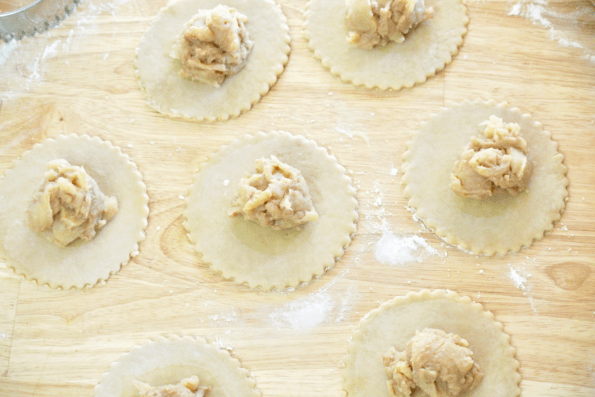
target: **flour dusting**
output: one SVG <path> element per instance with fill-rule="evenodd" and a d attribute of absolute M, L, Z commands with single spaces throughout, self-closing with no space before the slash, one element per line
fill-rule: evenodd
<path fill-rule="evenodd" d="M 328 293 L 321 293 L 293 302 L 287 304 L 282 310 L 271 314 L 270 319 L 273 324 L 278 327 L 289 325 L 294 329 L 299 331 L 313 328 L 322 323 L 333 309 L 335 305 L 331 297 Z"/>
<path fill-rule="evenodd" d="M 366 144 L 369 148 L 370 142 L 369 138 L 365 132 L 361 131 L 353 131 L 347 128 L 345 128 L 337 126 L 334 130 L 342 134 L 346 135 L 351 138 L 358 137 L 362 139 Z"/>
<path fill-rule="evenodd" d="M 337 282 L 345 277 L 351 271 L 351 264 L 320 290 L 305 297 L 288 303 L 273 311 L 269 316 L 269 320 L 272 325 L 278 328 L 291 328 L 297 331 L 306 331 L 326 322 L 331 321 L 338 323 L 346 319 L 351 311 L 354 304 L 360 297 L 355 286 L 351 286 L 346 290 L 332 295 L 330 291 Z M 358 257 L 354 262 L 358 261 Z"/>
<path fill-rule="evenodd" d="M 527 279 L 519 274 L 511 265 L 510 268 L 508 275 L 509 278 L 513 283 L 517 289 L 520 289 L 525 292 L 527 291 L 526 285 Z"/>
<path fill-rule="evenodd" d="M 20 46 L 20 41 L 14 40 L 13 40 L 8 43 L 1 45 L 0 46 L 0 66 L 1 66 L 7 61 L 9 57 L 14 51 L 14 50 Z"/>
<path fill-rule="evenodd" d="M 523 267 L 518 269 L 513 268 L 511 264 L 508 265 L 509 271 L 507 275 L 510 280 L 517 289 L 520 289 L 527 298 L 534 312 L 537 313 L 537 309 L 536 309 L 532 295 L 530 293 L 530 287 L 527 286 L 528 279 L 533 275 L 526 272 L 526 268 L 523 262 Z"/>
<path fill-rule="evenodd" d="M 46 74 L 50 74 L 57 68 L 61 68 L 63 76 L 67 76 L 69 64 L 68 55 L 74 50 L 88 52 L 88 43 L 87 39 L 90 35 L 95 34 L 104 27 L 97 20 L 100 15 L 107 13 L 115 16 L 118 10 L 131 0 L 98 0 L 91 2 L 82 2 L 73 14 L 68 17 L 61 25 L 74 25 L 65 39 L 57 37 L 56 28 L 51 28 L 44 33 L 18 40 L 13 40 L 0 46 L 0 101 L 10 100 L 24 93 L 33 91 L 46 82 Z M 53 59 L 54 65 L 48 70 L 48 66 Z M 108 48 L 107 54 L 112 48 Z M 118 26 L 113 24 L 114 29 Z M 117 33 L 114 31 L 112 37 Z"/>
<path fill-rule="evenodd" d="M 583 50 L 584 58 L 595 64 L 595 41 L 588 37 L 586 38 L 578 34 L 573 35 L 571 31 L 564 31 L 564 27 L 570 26 L 575 27 L 580 31 L 581 27 L 595 23 L 595 13 L 592 5 L 578 5 L 569 12 L 560 11 L 558 12 L 554 11 L 555 4 L 551 5 L 545 0 L 522 0 L 509 6 L 507 15 L 524 17 L 529 20 L 535 25 L 540 25 L 549 31 L 551 40 L 556 41 L 561 47 L 574 48 Z"/>
<path fill-rule="evenodd" d="M 395 236 L 392 231 L 385 231 L 376 245 L 375 254 L 376 259 L 383 264 L 394 265 L 403 265 L 414 262 L 421 263 L 424 258 L 433 255 L 442 257 L 445 255 L 428 244 L 425 239 L 417 235 L 407 236 Z"/>

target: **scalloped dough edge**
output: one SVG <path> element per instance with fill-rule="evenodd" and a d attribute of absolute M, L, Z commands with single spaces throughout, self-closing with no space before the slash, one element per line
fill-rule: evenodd
<path fill-rule="evenodd" d="M 127 154 L 123 153 L 120 147 L 114 145 L 109 141 L 104 140 L 96 136 L 92 137 L 86 134 L 80 135 L 72 134 L 60 135 L 55 138 L 49 138 L 40 143 L 36 143 L 32 148 L 26 151 L 17 159 L 13 161 L 13 163 L 0 178 L 1 180 L 10 172 L 14 172 L 15 167 L 22 162 L 22 159 L 29 155 L 36 147 L 42 147 L 45 142 L 50 141 L 55 141 L 65 138 L 79 138 L 94 142 L 116 153 L 126 160 L 127 166 L 131 168 L 131 172 L 138 177 L 139 183 L 137 187 L 141 189 L 143 197 L 145 202 L 143 206 L 144 214 L 143 226 L 138 235 L 136 244 L 129 254 L 128 259 L 120 263 L 118 269 L 111 271 L 104 277 L 100 278 L 93 284 L 89 283 L 82 285 L 75 285 L 65 288 L 58 283 L 46 280 L 39 280 L 34 277 L 29 277 L 29 275 L 16 267 L 11 263 L 11 259 L 0 247 L 0 259 L 4 261 L 7 267 L 13 271 L 16 275 L 33 282 L 39 286 L 45 286 L 56 289 L 84 289 L 91 288 L 97 285 L 106 283 L 111 276 L 117 273 L 135 257 L 139 254 L 140 243 L 144 241 L 146 237 L 145 231 L 148 224 L 149 207 L 148 206 L 149 198 L 146 192 L 146 186 L 143 181 L 142 175 L 138 170 L 136 165 Z"/>
<path fill-rule="evenodd" d="M 356 349 L 352 341 L 362 336 L 363 331 L 367 325 L 372 323 L 377 316 L 381 313 L 395 307 L 423 301 L 443 299 L 449 299 L 455 302 L 469 305 L 472 311 L 482 314 L 490 320 L 491 320 L 497 330 L 501 331 L 502 335 L 502 339 L 508 346 L 507 356 L 512 360 L 513 370 L 515 370 L 515 383 L 517 387 L 516 395 L 509 397 L 518 397 L 521 392 L 520 386 L 521 376 L 519 372 L 520 364 L 515 358 L 516 350 L 510 343 L 510 335 L 504 332 L 503 324 L 495 320 L 494 315 L 489 311 L 485 310 L 481 304 L 473 301 L 470 297 L 460 295 L 453 291 L 447 290 L 429 290 L 425 289 L 418 292 L 410 292 L 403 296 L 398 296 L 390 300 L 384 302 L 378 307 L 369 312 L 361 319 L 358 329 L 354 332 L 347 349 L 347 353 L 341 364 L 342 369 L 341 374 L 345 386 L 353 383 L 347 372 L 348 358 L 353 357 Z M 344 390 L 345 396 L 349 397 L 348 392 Z"/>
<path fill-rule="evenodd" d="M 241 363 L 238 358 L 232 355 L 229 350 L 221 348 L 214 343 L 210 343 L 200 337 L 187 335 L 183 336 L 175 335 L 159 336 L 154 339 L 148 340 L 142 344 L 133 346 L 129 352 L 122 354 L 120 358 L 116 361 L 111 363 L 108 371 L 102 374 L 100 382 L 95 386 L 94 390 L 96 394 L 99 392 L 101 383 L 107 380 L 112 372 L 116 373 L 120 372 L 121 365 L 120 361 L 126 357 L 133 355 L 137 352 L 156 344 L 170 343 L 174 341 L 183 341 L 189 344 L 204 347 L 216 349 L 230 361 L 233 365 L 237 367 L 244 376 L 248 386 L 255 392 L 250 396 L 245 397 L 262 397 L 262 394 L 256 385 L 256 381 L 252 374 L 246 368 L 242 367 Z"/>
<path fill-rule="evenodd" d="M 260 131 L 254 135 L 248 134 L 241 138 L 235 138 L 230 144 L 221 146 L 218 151 L 207 157 L 199 166 L 195 172 L 192 184 L 188 188 L 185 201 L 186 207 L 183 214 L 185 219 L 183 223 L 188 238 L 202 262 L 208 266 L 211 271 L 225 279 L 240 285 L 244 285 L 251 289 L 260 289 L 266 291 L 284 291 L 308 284 L 313 280 L 320 278 L 340 260 L 351 243 L 357 232 L 358 212 L 358 203 L 356 197 L 356 191 L 352 184 L 351 178 L 347 175 L 345 167 L 338 163 L 337 159 L 324 147 L 319 146 L 315 141 L 308 139 L 300 135 L 296 135 L 283 131 L 272 131 L 268 133 Z M 316 150 L 320 151 L 325 155 L 333 159 L 335 165 L 342 174 L 344 179 L 349 187 L 349 192 L 352 196 L 354 204 L 354 209 L 351 213 L 352 226 L 342 245 L 342 249 L 332 252 L 333 260 L 328 262 L 320 271 L 313 272 L 311 278 L 307 280 L 302 280 L 295 278 L 284 286 L 272 285 L 251 284 L 246 280 L 237 281 L 237 278 L 213 266 L 213 262 L 211 258 L 205 255 L 197 249 L 196 242 L 191 235 L 188 224 L 188 205 L 192 188 L 198 177 L 201 170 L 201 165 L 224 158 L 227 151 L 232 151 L 237 150 L 245 146 L 247 142 L 257 142 L 269 138 L 279 138 L 283 136 L 296 141 L 300 141 L 314 146 Z"/>
<path fill-rule="evenodd" d="M 551 143 L 558 153 L 553 159 L 564 171 L 566 194 L 563 200 L 563 204 L 558 213 L 552 219 L 548 226 L 543 230 L 536 233 L 525 241 L 519 242 L 516 246 L 506 249 L 483 250 L 467 243 L 459 241 L 457 237 L 452 234 L 445 232 L 443 228 L 439 227 L 431 220 L 425 219 L 426 215 L 423 210 L 418 208 L 415 200 L 411 197 L 411 193 L 408 187 L 409 177 L 407 161 L 411 158 L 410 147 L 412 143 L 412 138 L 407 142 L 405 151 L 402 157 L 403 161 L 402 167 L 403 175 L 401 183 L 404 187 L 403 194 L 408 200 L 407 207 L 410 208 L 415 216 L 415 220 L 419 220 L 429 229 L 437 235 L 440 239 L 448 244 L 453 246 L 464 252 L 474 254 L 480 254 L 492 256 L 497 254 L 501 256 L 520 251 L 521 249 L 530 247 L 534 242 L 542 239 L 546 234 L 552 230 L 555 223 L 560 220 L 565 209 L 568 196 L 568 189 L 569 181 L 567 177 L 567 168 L 563 162 L 564 157 L 558 150 L 558 143 L 552 139 L 552 134 L 548 131 L 543 129 L 542 123 L 534 120 L 530 114 L 522 112 L 520 108 L 514 107 L 509 107 L 508 102 L 498 102 L 492 99 L 488 100 L 478 99 L 472 101 L 467 99 L 448 107 L 441 107 L 437 113 L 431 113 L 426 120 L 421 122 L 416 132 L 420 130 L 432 119 L 444 113 L 454 109 L 470 105 L 479 105 L 489 107 L 501 108 L 506 108 L 510 111 L 521 115 L 523 119 L 533 122 L 533 126 L 540 131 L 551 140 Z"/>
<path fill-rule="evenodd" d="M 377 88 L 380 90 L 393 90 L 398 91 L 404 88 L 411 88 L 417 84 L 422 84 L 426 82 L 428 78 L 435 76 L 439 72 L 443 70 L 451 63 L 453 59 L 458 53 L 460 48 L 464 42 L 464 38 L 468 32 L 469 17 L 467 7 L 464 0 L 462 3 L 466 10 L 466 18 L 464 21 L 464 31 L 454 47 L 450 48 L 450 55 L 441 66 L 436 66 L 426 72 L 424 76 L 421 75 L 413 76 L 410 80 L 401 82 L 400 85 L 396 84 L 392 85 L 389 84 L 381 86 L 374 83 L 371 83 L 352 76 L 347 72 L 342 72 L 332 65 L 329 57 L 323 56 L 321 52 L 313 47 L 308 28 L 308 21 L 307 17 L 310 12 L 310 4 L 312 0 L 308 0 L 303 13 L 304 21 L 302 25 L 303 34 L 308 43 L 308 47 L 313 51 L 314 58 L 319 60 L 325 68 L 329 70 L 331 74 L 338 77 L 344 82 L 353 84 L 355 86 L 364 86 L 369 89 Z"/>
<path fill-rule="evenodd" d="M 280 62 L 273 72 L 274 76 L 270 75 L 268 81 L 262 85 L 257 95 L 253 96 L 248 103 L 244 103 L 236 112 L 224 113 L 209 117 L 199 118 L 201 117 L 188 117 L 183 114 L 178 112 L 165 110 L 150 97 L 146 91 L 140 79 L 137 65 L 138 57 L 138 45 L 135 50 L 134 64 L 134 74 L 138 84 L 146 100 L 145 102 L 152 108 L 158 112 L 166 116 L 191 121 L 206 121 L 210 122 L 221 121 L 225 121 L 229 119 L 238 117 L 249 110 L 265 96 L 276 83 L 279 77 L 283 72 L 289 60 L 291 38 L 289 34 L 289 28 L 287 19 L 281 9 L 280 5 L 271 0 L 262 0 L 268 3 L 272 3 L 274 10 L 280 17 L 284 23 L 283 28 L 284 34 L 284 41 L 286 45 L 283 50 L 283 56 L 279 60 Z M 165 6 L 161 8 L 155 17 L 155 20 L 162 11 L 170 6 L 173 1 L 169 1 Z M 151 27 L 153 22 L 145 30 L 145 34 Z"/>

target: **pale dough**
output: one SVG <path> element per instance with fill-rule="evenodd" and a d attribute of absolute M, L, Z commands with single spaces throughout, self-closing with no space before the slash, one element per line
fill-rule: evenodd
<path fill-rule="evenodd" d="M 403 87 L 411 87 L 416 83 L 421 83 L 443 69 L 458 52 L 458 48 L 463 42 L 463 37 L 467 31 L 468 20 L 466 7 L 461 0 L 425 0 L 426 7 L 434 7 L 434 17 L 425 21 L 408 33 L 403 43 L 393 43 L 370 50 L 363 49 L 348 43 L 346 39 L 348 33 L 345 0 L 310 0 L 305 11 L 304 33 L 316 58 L 321 60 L 323 65 L 344 81 L 370 88 L 377 87 L 384 90 L 391 88 L 397 90 Z"/>
<path fill-rule="evenodd" d="M 228 397 L 232 396 L 251 397 L 261 397 L 261 393 L 256 388 L 256 383 L 247 370 L 241 367 L 240 362 L 227 351 L 207 342 L 201 338 L 172 336 L 167 338 L 161 337 L 142 345 L 133 347 L 130 352 L 122 355 L 119 360 L 111 364 L 109 371 L 103 374 L 101 381 L 95 388 L 95 397 L 138 397 L 138 392 L 133 382 L 138 381 L 157 386 L 179 383 L 182 379 L 197 375 L 200 381 L 200 385 L 210 387 L 210 391 L 206 392 L 206 397 Z"/>
<path fill-rule="evenodd" d="M 231 117 L 236 117 L 248 109 L 269 91 L 270 87 L 274 85 L 288 60 L 290 36 L 286 19 L 279 6 L 271 0 L 227 0 L 222 3 L 218 0 L 180 0 L 169 4 L 161 10 L 141 40 L 136 52 L 135 67 L 140 86 L 147 97 L 149 105 L 161 113 L 174 117 L 180 117 L 196 120 L 225 120 Z M 246 28 L 249 34 L 250 40 L 254 42 L 245 67 L 236 74 L 228 77 L 219 88 L 203 83 L 191 81 L 178 75 L 181 65 L 180 61 L 170 57 L 173 45 L 185 25 L 199 9 L 211 9 L 221 4 L 231 7 L 247 17 Z"/>
<path fill-rule="evenodd" d="M 36 145 L 13 164 L 0 181 L 0 258 L 4 259 L 8 267 L 41 285 L 46 284 L 53 288 L 81 288 L 94 285 L 120 270 L 121 266 L 127 264 L 132 256 L 138 254 L 138 244 L 144 239 L 148 213 L 148 199 L 145 186 L 135 164 L 118 148 L 96 137 L 69 135 L 50 139 Z M 75 242 L 62 249 L 29 228 L 27 222 L 27 211 L 33 195 L 40 187 L 49 161 L 62 158 L 74 165 L 83 166 L 85 170 L 96 182 L 102 192 L 117 199 L 119 211 L 90 242 Z"/>
<path fill-rule="evenodd" d="M 201 165 L 188 194 L 185 225 L 198 253 L 202 255 L 203 262 L 208 263 L 226 279 L 233 279 L 238 283 L 246 283 L 251 288 L 260 287 L 265 290 L 294 287 L 324 273 L 344 252 L 356 230 L 357 212 L 357 203 L 354 190 L 344 168 L 323 148 L 317 146 L 315 142 L 284 132 L 273 132 L 266 134 L 261 132 L 254 136 L 249 135 L 226 146 Z M 303 226 L 303 230 L 291 229 L 280 231 L 261 226 L 255 222 L 245 220 L 241 217 L 231 218 L 228 214 L 236 194 L 240 179 L 253 171 L 256 158 L 275 156 L 281 161 L 300 170 L 307 184 L 318 219 Z"/>
<path fill-rule="evenodd" d="M 530 246 L 534 240 L 543 238 L 545 232 L 551 230 L 554 222 L 560 219 L 568 196 L 566 175 L 567 169 L 563 162 L 563 155 L 559 153 L 550 133 L 543 130 L 541 124 L 532 120 L 530 116 L 522 113 L 518 108 L 509 108 L 506 103 L 498 104 L 494 101 L 466 101 L 452 108 L 444 108 L 421 125 L 408 145 L 408 149 L 404 155 L 403 174 L 404 195 L 409 199 L 408 205 L 414 209 L 417 216 L 440 237 L 464 250 L 491 255 L 518 251 L 524 246 Z M 478 135 L 480 129 L 479 124 L 488 119 L 493 114 L 509 123 L 519 123 L 527 144 L 527 159 L 534 164 L 527 191 L 514 197 L 503 191 L 496 192 L 492 197 L 482 200 L 460 197 L 450 189 L 450 175 L 456 162 L 472 136 Z"/>
<path fill-rule="evenodd" d="M 378 308 L 373 310 L 363 318 L 348 347 L 348 352 L 344 360 L 345 367 L 342 373 L 344 380 L 344 389 L 348 397 L 390 397 L 382 355 L 392 347 L 399 351 L 405 350 L 408 342 L 417 332 L 427 328 L 433 328 L 458 335 L 469 343 L 469 347 L 473 352 L 474 360 L 485 374 L 480 384 L 465 397 L 515 397 L 520 395 L 519 385 L 521 378 L 518 370 L 519 364 L 515 357 L 515 350 L 509 343 L 509 336 L 503 332 L 502 324 L 494 321 L 492 314 L 483 310 L 481 305 L 450 291 L 439 290 L 433 291 L 424 290 L 418 293 L 413 292 L 384 303 Z M 417 393 L 417 397 L 425 397 L 425 393 Z"/>

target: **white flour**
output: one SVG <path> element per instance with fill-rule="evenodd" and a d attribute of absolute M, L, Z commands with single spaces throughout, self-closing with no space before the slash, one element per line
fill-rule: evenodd
<path fill-rule="evenodd" d="M 508 275 L 509 278 L 513 283 L 517 289 L 521 289 L 522 291 L 526 292 L 527 290 L 525 283 L 527 282 L 527 279 L 519 274 L 516 270 L 509 265 L 510 269 Z"/>
<path fill-rule="evenodd" d="M 407 236 L 395 236 L 392 231 L 385 231 L 376 245 L 375 254 L 376 259 L 383 264 L 394 265 L 404 265 L 413 262 L 421 263 L 426 256 L 435 255 L 443 257 L 444 255 L 428 244 L 425 239 L 417 235 Z"/>
<path fill-rule="evenodd" d="M 356 290 L 353 288 L 345 292 L 332 295 L 328 292 L 328 288 L 332 285 L 327 285 L 319 291 L 297 300 L 286 304 L 272 312 L 269 316 L 269 320 L 274 327 L 281 328 L 291 328 L 297 331 L 302 331 L 309 330 L 325 322 L 329 321 L 340 322 L 344 320 L 346 315 L 351 309 L 358 295 Z"/>
<path fill-rule="evenodd" d="M 1 66 L 8 60 L 10 55 L 14 52 L 14 50 L 20 46 L 20 41 L 12 40 L 11 42 L 4 44 L 0 45 L 0 66 Z"/>
<path fill-rule="evenodd" d="M 362 139 L 366 144 L 369 148 L 370 146 L 370 142 L 368 137 L 366 133 L 361 131 L 353 131 L 348 128 L 343 127 L 344 126 L 339 126 L 339 125 L 335 127 L 335 131 L 336 131 L 342 134 L 346 135 L 351 138 L 358 137 Z"/>
<path fill-rule="evenodd" d="M 335 306 L 335 303 L 330 295 L 325 292 L 320 292 L 287 304 L 283 307 L 270 315 L 270 319 L 273 325 L 279 328 L 289 326 L 294 329 L 300 331 L 313 328 L 325 321 L 329 314 Z"/>
<path fill-rule="evenodd" d="M 528 279 L 533 275 L 526 272 L 525 267 L 521 269 L 517 269 L 513 268 L 511 264 L 508 265 L 509 268 L 508 277 L 513 284 L 517 289 L 520 289 L 527 298 L 534 312 L 537 313 L 537 309 L 536 309 L 532 295 L 530 293 L 530 287 L 527 286 Z"/>
<path fill-rule="evenodd" d="M 522 0 L 509 6 L 508 11 L 508 15 L 513 16 L 520 16 L 529 19 L 533 24 L 542 26 L 549 31 L 551 40 L 557 41 L 560 46 L 575 48 L 583 50 L 584 58 L 595 64 L 595 41 L 593 37 L 583 37 L 579 34 L 574 34 L 566 29 L 565 32 L 563 26 L 567 27 L 569 26 L 576 27 L 580 30 L 583 25 L 595 23 L 595 17 L 589 22 L 580 22 L 580 17 L 588 17 L 595 14 L 593 6 L 589 4 L 583 5 L 576 5 L 576 9 L 570 12 L 556 12 L 550 4 L 545 0 Z"/>
<path fill-rule="evenodd" d="M 318 291 L 300 299 L 287 303 L 276 309 L 269 316 L 269 321 L 274 327 L 281 328 L 291 328 L 297 331 L 307 331 L 325 322 L 332 321 L 337 323 L 346 319 L 346 315 L 350 312 L 355 302 L 360 298 L 356 288 L 353 285 L 346 290 L 335 293 L 329 292 L 337 282 L 345 277 L 350 272 L 352 265 L 360 260 L 358 255 L 354 261 L 332 280 Z"/>
<path fill-rule="evenodd" d="M 46 75 L 46 67 L 49 61 L 55 58 L 59 59 L 70 53 L 72 49 L 84 48 L 87 44 L 85 39 L 89 34 L 94 34 L 99 30 L 100 26 L 96 21 L 101 14 L 108 13 L 115 15 L 118 9 L 131 0 L 102 1 L 98 0 L 91 2 L 82 2 L 74 13 L 60 24 L 74 26 L 65 39 L 58 37 L 53 37 L 54 30 L 52 28 L 47 31 L 32 38 L 25 38 L 20 41 L 16 40 L 0 45 L 0 101 L 6 101 L 33 90 L 44 83 Z M 63 61 L 64 67 L 64 75 L 68 75 L 69 62 L 67 58 Z M 71 23 L 76 18 L 76 24 Z M 63 62 L 55 60 L 54 62 Z"/>

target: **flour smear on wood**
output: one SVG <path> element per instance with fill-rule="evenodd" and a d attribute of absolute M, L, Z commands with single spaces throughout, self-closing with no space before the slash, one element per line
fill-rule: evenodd
<path fill-rule="evenodd" d="M 556 41 L 560 46 L 579 49 L 583 52 L 584 58 L 595 64 L 595 37 L 584 34 L 588 26 L 595 24 L 595 6 L 588 2 L 575 2 L 567 3 L 561 6 L 557 3 L 550 4 L 545 0 L 523 0 L 518 2 L 512 2 L 507 5 L 508 15 L 519 17 L 523 17 L 531 21 L 534 25 L 538 25 L 548 30 L 551 40 Z M 567 5 L 572 5 L 569 11 Z"/>

